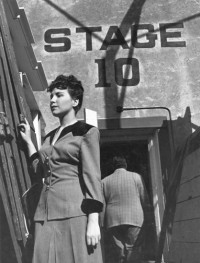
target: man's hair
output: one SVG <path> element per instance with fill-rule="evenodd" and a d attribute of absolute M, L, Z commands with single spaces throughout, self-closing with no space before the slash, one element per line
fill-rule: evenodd
<path fill-rule="evenodd" d="M 75 76 L 71 75 L 67 76 L 63 75 L 58 75 L 54 81 L 50 84 L 47 90 L 48 92 L 52 92 L 55 88 L 60 89 L 67 89 L 72 99 L 79 100 L 79 101 L 78 105 L 74 107 L 74 108 L 76 114 L 80 109 L 82 105 L 84 89 L 81 82 Z"/>
<path fill-rule="evenodd" d="M 124 156 L 120 154 L 118 154 L 114 156 L 112 160 L 112 162 L 114 170 L 119 169 L 117 168 L 122 168 L 127 169 L 127 164 L 126 160 Z"/>

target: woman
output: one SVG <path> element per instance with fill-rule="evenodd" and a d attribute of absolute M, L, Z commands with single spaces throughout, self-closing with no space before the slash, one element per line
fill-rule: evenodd
<path fill-rule="evenodd" d="M 59 118 L 61 126 L 46 135 L 42 148 L 37 152 L 31 140 L 30 131 L 30 127 L 28 122 L 20 124 L 22 138 L 26 142 L 32 168 L 36 174 L 41 174 L 44 178 L 44 185 L 36 211 L 34 218 L 35 224 L 35 238 L 33 258 L 33 263 L 85 263 L 102 262 L 101 250 L 99 242 L 100 238 L 100 231 L 98 218 L 103 206 L 102 202 L 99 147 L 99 132 L 97 128 L 76 120 L 76 114 L 81 107 L 84 91 L 81 82 L 77 80 L 73 75 L 69 76 L 59 75 L 51 84 L 48 89 L 50 93 L 50 107 L 53 115 Z"/>

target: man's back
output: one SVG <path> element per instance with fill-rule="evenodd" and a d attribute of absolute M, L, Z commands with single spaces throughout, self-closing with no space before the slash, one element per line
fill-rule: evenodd
<path fill-rule="evenodd" d="M 143 209 L 142 207 L 146 197 L 145 189 L 142 182 L 140 175 L 132 172 L 128 172 L 126 169 L 120 168 L 121 169 L 116 169 L 114 173 L 104 179 L 103 180 L 103 189 L 106 206 L 105 217 L 105 226 L 108 228 L 119 225 L 126 224 L 137 226 L 141 227 L 143 223 L 144 217 Z"/>

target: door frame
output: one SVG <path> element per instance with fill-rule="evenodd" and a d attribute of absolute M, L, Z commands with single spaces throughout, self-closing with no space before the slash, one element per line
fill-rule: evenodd
<path fill-rule="evenodd" d="M 160 236 L 163 217 L 165 206 L 165 198 L 163 188 L 161 165 L 158 136 L 158 131 L 156 130 L 153 135 L 148 138 L 148 149 L 149 155 L 150 173 L 152 189 L 153 198 L 153 202 L 155 218 L 156 229 L 157 237 L 157 242 L 159 242 L 159 238 Z"/>
<path fill-rule="evenodd" d="M 158 136 L 160 129 L 168 129 L 167 120 L 166 116 L 155 116 L 157 117 L 135 118 L 113 119 L 98 119 L 98 126 L 100 131 L 101 139 L 101 143 L 109 142 L 142 140 L 146 140 L 148 147 L 149 160 L 150 170 L 151 188 L 153 197 L 153 201 L 155 220 L 157 239 L 157 244 L 158 244 L 161 231 L 163 217 L 165 206 L 165 196 L 163 186 L 163 178 L 161 166 L 160 150 L 159 143 L 159 136 Z M 171 138 L 167 138 L 169 141 L 169 146 L 170 144 Z"/>

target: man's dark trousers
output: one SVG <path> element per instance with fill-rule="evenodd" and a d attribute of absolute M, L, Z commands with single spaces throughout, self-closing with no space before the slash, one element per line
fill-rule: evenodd
<path fill-rule="evenodd" d="M 141 245 L 143 237 L 143 231 L 141 227 L 134 226 L 130 225 L 120 225 L 118 226 L 109 228 L 106 243 L 106 248 L 107 252 L 106 263 L 140 263 L 141 261 Z"/>

